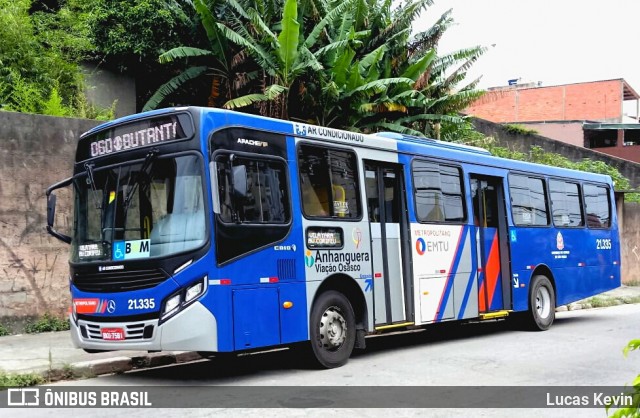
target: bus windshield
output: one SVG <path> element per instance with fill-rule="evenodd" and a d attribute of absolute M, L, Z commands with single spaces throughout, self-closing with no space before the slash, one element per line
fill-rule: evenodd
<path fill-rule="evenodd" d="M 152 150 L 142 162 L 97 168 L 85 163 L 86 171 L 83 176 L 76 177 L 74 184 L 76 205 L 71 257 L 71 262 L 119 261 L 169 255 L 198 248 L 206 241 L 206 218 L 204 212 L 204 200 L 203 175 L 201 157 L 193 154 L 170 157 L 157 156 L 157 150 Z"/>

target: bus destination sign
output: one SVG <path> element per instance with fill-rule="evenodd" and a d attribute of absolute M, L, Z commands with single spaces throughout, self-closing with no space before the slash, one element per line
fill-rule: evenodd
<path fill-rule="evenodd" d="M 89 138 L 83 146 L 79 146 L 77 160 L 81 161 L 86 159 L 99 157 L 125 151 L 188 138 L 192 135 L 193 131 L 188 114 L 172 115 L 143 120 L 109 129 Z"/>

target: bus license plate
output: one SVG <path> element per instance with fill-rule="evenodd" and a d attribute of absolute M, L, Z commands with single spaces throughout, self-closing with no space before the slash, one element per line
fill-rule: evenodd
<path fill-rule="evenodd" d="M 101 330 L 102 338 L 103 340 L 112 341 L 118 341 L 123 340 L 125 339 L 124 335 L 124 331 L 123 328 L 104 328 Z"/>

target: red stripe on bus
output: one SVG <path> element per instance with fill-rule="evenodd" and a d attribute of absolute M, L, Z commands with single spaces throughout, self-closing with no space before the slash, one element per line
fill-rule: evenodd
<path fill-rule="evenodd" d="M 498 282 L 498 278 L 500 274 L 500 263 L 498 239 L 497 231 L 493 238 L 489 256 L 487 262 L 485 280 L 487 284 L 489 292 L 488 297 L 488 308 L 491 306 Z"/>

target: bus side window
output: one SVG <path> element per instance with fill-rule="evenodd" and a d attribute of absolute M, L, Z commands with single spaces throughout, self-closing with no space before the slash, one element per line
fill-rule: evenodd
<path fill-rule="evenodd" d="M 301 196 L 303 213 L 308 217 L 335 217 L 355 219 L 360 217 L 360 210 L 356 163 L 357 158 L 354 152 L 345 150 L 340 150 L 304 144 L 299 146 L 298 153 L 299 175 L 301 187 Z"/>
<path fill-rule="evenodd" d="M 348 211 L 348 207 L 346 205 L 346 193 L 344 187 L 334 184 L 332 186 L 333 195 L 333 199 L 334 213 L 339 217 L 344 217 Z"/>
<path fill-rule="evenodd" d="M 302 189 L 302 195 L 303 207 L 306 214 L 310 216 L 329 216 L 328 205 L 328 199 L 323 189 L 315 189 L 308 178 L 305 183 L 303 180 Z M 322 200 L 320 195 L 323 195 Z"/>

